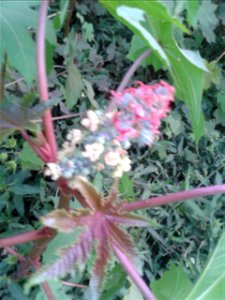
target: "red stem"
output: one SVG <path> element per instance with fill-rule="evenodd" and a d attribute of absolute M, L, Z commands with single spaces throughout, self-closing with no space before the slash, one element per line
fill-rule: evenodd
<path fill-rule="evenodd" d="M 36 240 L 38 240 L 44 237 L 49 236 L 48 229 L 49 228 L 43 228 L 39 230 L 35 230 L 27 232 L 10 237 L 2 238 L 0 240 L 0 248 L 9 247 L 19 244 Z"/>
<path fill-rule="evenodd" d="M 48 299 L 49 300 L 55 300 L 54 295 L 53 295 L 51 290 L 47 282 L 43 283 L 42 282 L 41 286 L 43 289 Z"/>
<path fill-rule="evenodd" d="M 42 0 L 40 10 L 38 22 L 38 26 L 36 40 L 36 55 L 37 75 L 38 87 L 39 91 L 40 101 L 48 101 L 49 97 L 45 62 L 45 31 L 47 15 L 48 5 L 48 0 Z M 47 109 L 43 116 L 43 120 L 45 136 L 47 142 L 50 146 L 51 150 L 51 161 L 54 162 L 57 160 L 57 146 L 52 119 L 51 110 Z"/>
<path fill-rule="evenodd" d="M 32 142 L 28 134 L 23 130 L 20 131 L 23 137 L 27 142 L 33 150 L 40 158 L 42 161 L 46 163 L 51 161 L 51 154 L 48 148 L 46 149 L 45 147 L 37 146 Z M 45 145 L 48 146 L 48 144 Z"/>
<path fill-rule="evenodd" d="M 144 200 L 138 201 L 131 203 L 127 203 L 123 204 L 121 209 L 124 211 L 131 211 L 135 210 L 144 209 L 156 206 L 168 204 L 175 202 L 183 201 L 191 199 L 195 199 L 200 197 L 213 195 L 223 193 L 225 193 L 225 185 L 214 185 L 216 186 L 211 186 L 184 191 L 168 194 L 163 196 L 159 196 Z"/>
<path fill-rule="evenodd" d="M 123 267 L 134 283 L 138 288 L 146 300 L 156 300 L 155 296 L 153 294 L 144 281 L 134 266 L 125 254 L 114 244 L 112 244 L 113 250 L 118 259 Z"/>
<path fill-rule="evenodd" d="M 125 75 L 122 80 L 119 86 L 116 91 L 118 93 L 122 92 L 123 90 L 129 82 L 129 81 L 134 73 L 145 58 L 151 54 L 151 50 L 149 49 L 148 49 L 138 57 L 130 67 Z M 113 109 L 116 101 L 113 99 L 112 99 L 109 105 L 107 110 L 110 111 Z"/>

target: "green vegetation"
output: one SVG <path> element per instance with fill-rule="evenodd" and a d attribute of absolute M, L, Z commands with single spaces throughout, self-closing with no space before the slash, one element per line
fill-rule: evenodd
<path fill-rule="evenodd" d="M 36 69 L 40 64 L 40 56 L 35 61 L 35 47 L 40 55 L 37 40 L 39 10 L 41 1 L 10 2 L 5 0 L 0 3 L 0 34 L 2 38 L 0 53 L 1 80 L 0 85 L 0 136 L 1 142 L 0 167 L 0 296 L 2 300 L 61 299 L 89 299 L 112 300 L 145 299 L 129 276 L 118 249 L 134 258 L 132 262 L 158 300 L 197 300 L 225 299 L 224 235 L 225 199 L 224 189 L 216 192 L 201 194 L 193 200 L 171 203 L 136 212 L 131 222 L 128 208 L 126 222 L 135 227 L 120 232 L 114 228 L 111 249 L 117 255 L 100 259 L 99 253 L 107 254 L 109 249 L 93 247 L 81 240 L 76 249 L 84 247 L 86 252 L 69 272 L 55 280 L 28 289 L 29 283 L 39 283 L 45 280 L 42 272 L 62 256 L 63 248 L 73 246 L 83 234 L 84 240 L 90 238 L 79 223 L 88 212 L 81 207 L 90 205 L 93 211 L 87 215 L 90 219 L 103 203 L 98 193 L 110 196 L 114 202 L 113 179 L 98 171 L 90 180 L 93 186 L 75 181 L 76 188 L 72 189 L 63 179 L 56 183 L 49 177 L 43 175 L 46 169 L 46 163 L 55 162 L 54 137 L 50 128 L 51 122 L 51 112 L 57 144 L 60 150 L 68 132 L 79 125 L 87 110 L 102 110 L 109 105 L 110 91 L 129 86 L 138 80 L 151 85 L 163 79 L 176 88 L 175 100 L 168 115 L 162 122 L 159 136 L 150 147 L 131 146 L 127 151 L 132 162 L 132 170 L 123 174 L 118 183 L 118 192 L 117 210 L 114 217 L 122 217 L 119 208 L 132 206 L 136 201 L 170 193 L 215 185 L 223 187 L 225 172 L 224 130 L 225 124 L 225 58 L 224 45 L 225 5 L 218 0 L 202 1 L 165 1 L 161 0 L 143 1 L 76 1 L 54 0 L 49 4 L 45 40 L 49 99 L 42 95 L 44 76 L 39 76 L 36 82 Z M 69 232 L 62 232 L 74 214 L 65 211 L 69 208 L 80 212 L 76 226 L 69 224 Z M 59 223 L 55 227 L 59 232 L 42 224 L 50 216 Z M 138 67 L 132 77 L 125 75 L 134 61 Z M 94 286 L 97 275 L 103 280 L 100 294 Z M 108 245 L 108 237 L 98 233 L 95 238 Z M 150 53 L 137 65 L 138 57 L 150 49 Z M 92 275 L 96 260 L 99 274 Z M 108 216 L 113 211 L 111 207 L 103 212 Z M 122 241 L 116 240 L 115 230 Z M 17 242 L 9 239 L 14 236 L 18 238 Z M 112 248 L 114 242 L 119 249 Z M 34 282 L 39 275 L 41 279 Z"/>

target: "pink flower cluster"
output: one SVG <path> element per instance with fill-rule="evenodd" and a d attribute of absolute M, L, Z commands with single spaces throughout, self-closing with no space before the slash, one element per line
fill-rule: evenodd
<path fill-rule="evenodd" d="M 166 117 L 167 112 L 170 110 L 170 104 L 174 99 L 175 88 L 163 81 L 153 85 L 146 85 L 139 81 L 134 84 L 138 86 L 137 88 L 133 87 L 128 88 L 119 93 L 113 91 L 111 92 L 113 100 L 118 110 L 114 113 L 112 122 L 117 132 L 117 139 L 125 144 L 129 147 L 130 140 L 137 141 L 140 146 L 152 144 L 155 138 L 159 133 L 160 120 Z"/>
<path fill-rule="evenodd" d="M 129 148 L 132 142 L 137 143 L 141 146 L 152 144 L 159 133 L 160 120 L 165 117 L 170 108 L 169 107 L 174 98 L 175 89 L 165 82 L 162 81 L 157 84 L 151 85 L 146 85 L 141 82 L 135 82 L 136 87 L 132 87 L 125 89 L 120 93 L 112 92 L 112 99 L 115 103 L 116 110 L 107 113 L 106 111 L 100 110 L 95 111 L 89 110 L 81 121 L 82 128 L 72 129 L 68 134 L 61 150 L 58 154 L 58 163 L 48 163 L 45 173 L 47 176 L 51 176 L 54 181 L 61 177 L 67 179 L 72 185 L 74 176 L 93 177 L 97 172 L 101 172 L 105 175 L 119 178 L 131 168 L 131 161 L 126 150 Z"/>

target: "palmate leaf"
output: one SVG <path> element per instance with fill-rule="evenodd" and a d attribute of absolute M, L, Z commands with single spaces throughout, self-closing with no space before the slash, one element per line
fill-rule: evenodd
<path fill-rule="evenodd" d="M 89 206 L 89 208 L 66 211 L 62 209 L 56 209 L 40 219 L 45 225 L 63 232 L 70 234 L 77 227 L 85 228 L 77 238 L 76 234 L 77 241 L 72 242 L 66 249 L 60 250 L 61 256 L 52 264 L 45 267 L 33 276 L 28 284 L 28 288 L 35 284 L 64 275 L 73 269 L 76 263 L 84 262 L 87 258 L 92 248 L 96 246 L 96 260 L 93 268 L 93 272 L 90 283 L 90 287 L 92 292 L 92 299 L 98 299 L 99 291 L 102 285 L 108 260 L 114 244 L 122 251 L 131 258 L 135 256 L 134 244 L 129 234 L 122 230 L 118 225 L 139 226 L 148 226 L 149 222 L 140 216 L 120 211 L 120 203 L 116 203 L 117 195 L 116 184 L 114 184 L 108 196 L 104 197 L 97 192 L 92 184 L 82 177 L 75 177 L 73 183 L 73 187 L 76 188 L 85 199 Z"/>
<path fill-rule="evenodd" d="M 174 38 L 173 29 L 174 25 L 182 31 L 188 33 L 186 27 L 176 18 L 171 16 L 163 4 L 156 1 L 108 1 L 100 0 L 100 3 L 114 16 L 132 30 L 137 37 L 143 41 L 138 47 L 133 47 L 134 53 L 129 52 L 129 57 L 134 60 L 142 53 L 149 48 L 153 50 L 151 56 L 145 59 L 144 64 L 152 63 L 157 70 L 161 64 L 167 68 L 174 80 L 178 98 L 186 103 L 189 109 L 195 139 L 197 143 L 204 133 L 204 121 L 201 106 L 202 96 L 204 84 L 204 73 L 208 71 L 201 57 L 197 52 L 181 49 L 177 44 Z M 149 37 L 151 34 L 151 40 Z"/>

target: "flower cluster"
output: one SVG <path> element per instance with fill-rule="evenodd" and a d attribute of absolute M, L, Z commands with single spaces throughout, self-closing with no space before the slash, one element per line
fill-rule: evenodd
<path fill-rule="evenodd" d="M 130 145 L 130 142 L 138 142 L 139 146 L 151 145 L 156 137 L 159 133 L 160 120 L 166 117 L 167 112 L 170 110 L 170 103 L 174 98 L 175 89 L 164 81 L 160 81 L 158 84 L 150 85 L 146 85 L 141 82 L 136 82 L 137 88 L 132 87 L 125 89 L 120 93 L 112 92 L 113 99 L 116 103 L 118 110 L 113 117 L 113 122 L 114 126 L 117 131 L 117 136 L 118 140 L 123 142 L 124 145 Z"/>
<path fill-rule="evenodd" d="M 89 176 L 93 176 L 98 170 L 113 177 L 121 177 L 123 173 L 130 170 L 131 162 L 128 156 L 127 151 L 123 149 L 121 143 L 116 138 L 116 132 L 112 125 L 112 113 L 106 114 L 100 111 L 92 111 L 88 110 L 85 118 L 80 121 L 84 128 L 82 130 L 78 129 L 73 129 L 66 135 L 66 140 L 63 144 L 62 149 L 58 154 L 58 163 L 49 163 L 45 171 L 45 175 L 51 176 L 53 180 L 57 180 L 60 177 L 66 178 L 71 184 L 73 176 L 81 175 L 86 177 Z"/>
<path fill-rule="evenodd" d="M 123 173 L 129 171 L 131 167 L 131 162 L 125 149 L 129 148 L 132 142 L 138 143 L 140 146 L 153 144 L 155 138 L 159 133 L 160 120 L 165 117 L 169 109 L 170 102 L 173 101 L 175 91 L 174 88 L 165 82 L 161 81 L 160 83 L 152 85 L 146 85 L 140 82 L 136 82 L 137 88 L 132 87 L 125 89 L 120 93 L 112 91 L 112 101 L 115 102 L 117 110 L 107 113 L 104 111 L 87 111 L 86 116 L 81 121 L 82 129 L 73 129 L 67 135 L 61 151 L 58 154 L 58 163 L 49 163 L 44 175 L 51 176 L 54 181 L 61 177 L 66 178 L 69 182 L 73 182 L 73 178 L 78 175 L 87 177 L 92 176 L 98 171 L 100 171 L 107 175 L 114 177 L 121 177 Z"/>

